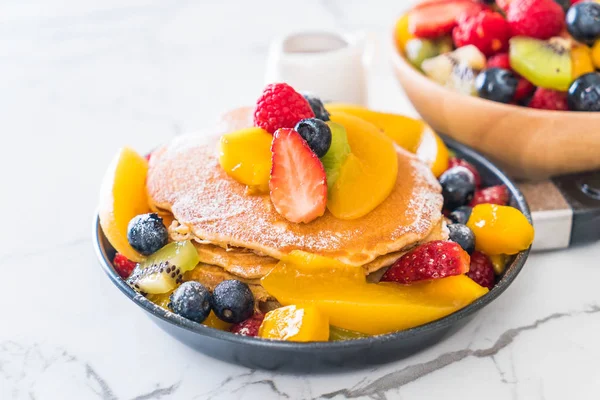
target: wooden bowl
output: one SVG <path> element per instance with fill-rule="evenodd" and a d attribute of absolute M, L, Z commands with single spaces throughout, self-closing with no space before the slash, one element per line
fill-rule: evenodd
<path fill-rule="evenodd" d="M 483 153 L 514 177 L 536 180 L 558 175 L 596 169 L 600 169 L 600 113 L 592 113 L 538 110 L 525 107 L 504 104 L 454 92 L 429 79 L 407 61 L 398 49 L 394 47 L 392 54 L 395 74 L 410 100 L 423 119 L 437 131 L 446 134 L 459 141 L 466 144 Z"/>

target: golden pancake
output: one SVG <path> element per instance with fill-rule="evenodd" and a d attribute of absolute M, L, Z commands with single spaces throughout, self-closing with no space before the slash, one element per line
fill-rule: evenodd
<path fill-rule="evenodd" d="M 262 256 L 246 249 L 237 248 L 233 248 L 224 249 L 218 246 L 208 243 L 204 243 L 199 239 L 188 233 L 184 235 L 179 228 L 180 224 L 174 223 L 169 228 L 171 239 L 175 241 L 192 240 L 199 254 L 200 262 L 207 264 L 215 265 L 234 275 L 247 279 L 257 279 L 261 278 L 265 275 L 277 264 L 278 260 L 274 258 L 266 256 Z M 448 237 L 448 232 L 444 221 L 442 220 L 431 232 L 427 238 L 420 242 L 414 243 L 398 252 L 394 252 L 384 255 L 378 257 L 374 260 L 362 266 L 367 275 L 391 265 L 404 254 L 416 246 L 428 242 L 436 240 L 446 240 Z"/>
<path fill-rule="evenodd" d="M 441 208 L 443 201 L 439 184 L 428 168 L 415 157 L 402 149 L 398 149 L 398 177 L 394 188 L 388 198 L 366 216 L 353 220 L 339 220 L 328 212 L 321 217 L 307 224 L 291 223 L 276 212 L 268 195 L 247 195 L 245 186 L 230 178 L 219 165 L 216 152 L 216 138 L 184 136 L 155 151 L 151 159 L 147 180 L 147 187 L 151 205 L 156 209 L 170 211 L 181 225 L 202 241 L 224 248 L 239 247 L 277 259 L 293 250 L 301 250 L 336 259 L 350 265 L 361 266 L 391 252 L 397 252 L 413 244 L 423 241 L 442 220 Z"/>

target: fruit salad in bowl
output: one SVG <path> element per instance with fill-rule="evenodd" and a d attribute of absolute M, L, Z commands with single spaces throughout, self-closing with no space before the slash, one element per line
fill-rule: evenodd
<path fill-rule="evenodd" d="M 118 287 L 184 340 L 211 353 L 223 345 L 222 340 L 245 355 L 263 359 L 267 348 L 280 361 L 296 350 L 305 357 L 347 357 L 360 348 L 379 353 L 396 348 L 398 354 L 424 346 L 501 293 L 523 265 L 534 235 L 526 204 L 512 183 L 479 155 L 454 143 L 449 149 L 442 138 L 420 120 L 344 104 L 323 104 L 317 96 L 299 93 L 285 83 L 268 84 L 254 106 L 236 110 L 226 115 L 213 137 L 184 136 L 162 146 L 145 157 L 126 147 L 120 150 L 106 173 L 101 191 L 98 220 L 99 253 L 106 270 Z M 410 340 L 420 329 L 423 335 L 418 346 Z"/>
<path fill-rule="evenodd" d="M 398 20 L 395 35 L 397 47 L 412 65 L 433 81 L 457 92 L 493 101 L 539 109 L 567 111 L 600 111 L 600 74 L 596 73 L 600 66 L 600 3 L 592 1 L 522 0 L 477 1 L 465 0 L 434 0 L 422 2 Z"/>

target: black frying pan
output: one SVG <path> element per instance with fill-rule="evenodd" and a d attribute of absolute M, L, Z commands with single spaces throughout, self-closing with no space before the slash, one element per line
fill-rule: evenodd
<path fill-rule="evenodd" d="M 96 216 L 94 223 L 94 246 L 102 268 L 111 280 L 124 295 L 148 313 L 155 323 L 171 335 L 192 348 L 219 359 L 253 368 L 294 371 L 319 371 L 334 369 L 363 367 L 373 364 L 380 364 L 405 357 L 434 344 L 447 335 L 458 330 L 479 311 L 501 295 L 517 276 L 526 260 L 530 250 L 523 251 L 514 257 L 494 288 L 488 293 L 466 307 L 450 315 L 433 322 L 414 328 L 390 334 L 349 341 L 301 343 L 274 341 L 240 336 L 210 328 L 180 317 L 161 308 L 138 294 L 125 283 L 114 270 L 111 261 L 115 252 L 104 236 Z M 520 210 L 532 221 L 528 206 L 522 194 L 515 184 L 501 171 L 485 158 L 473 150 L 448 138 L 444 138 L 448 147 L 474 165 L 479 171 L 485 185 L 505 184 L 509 189 L 511 197 L 510 204 Z"/>

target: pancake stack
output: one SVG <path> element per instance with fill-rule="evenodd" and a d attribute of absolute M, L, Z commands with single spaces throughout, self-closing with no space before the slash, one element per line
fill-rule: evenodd
<path fill-rule="evenodd" d="M 172 240 L 192 240 L 197 247 L 201 264 L 185 277 L 189 280 L 198 280 L 210 289 L 225 279 L 239 279 L 250 285 L 259 303 L 271 300 L 260 284 L 260 279 L 270 271 L 283 256 L 294 250 L 300 250 L 335 259 L 346 264 L 362 268 L 372 281 L 377 281 L 385 269 L 411 248 L 429 241 L 447 239 L 448 235 L 441 210 L 443 201 L 439 184 L 429 169 L 413 155 L 398 147 L 398 175 L 395 186 L 390 195 L 375 209 L 363 217 L 352 220 L 337 219 L 329 212 L 307 224 L 291 223 L 276 212 L 268 194 L 248 194 L 246 187 L 227 175 L 218 162 L 217 145 L 219 133 L 250 126 L 250 109 L 238 109 L 225 117 L 214 137 L 182 136 L 152 153 L 147 180 L 148 197 L 152 209 L 172 221 L 168 230 Z"/>

